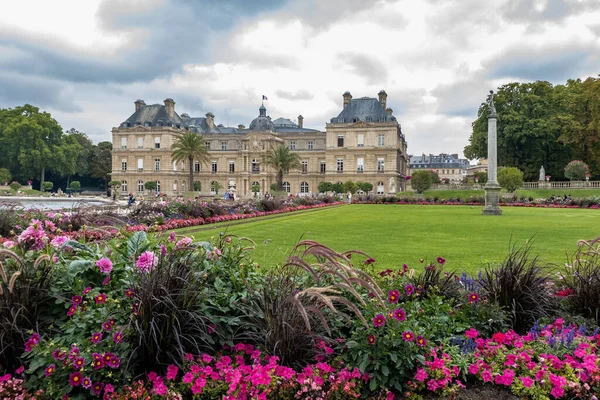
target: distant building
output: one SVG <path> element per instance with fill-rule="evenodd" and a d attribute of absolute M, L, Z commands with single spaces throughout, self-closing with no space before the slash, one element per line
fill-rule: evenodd
<path fill-rule="evenodd" d="M 409 156 L 410 162 L 409 161 L 411 176 L 414 171 L 423 170 L 430 170 L 437 173 L 441 180 L 447 180 L 451 183 L 461 183 L 467 175 L 467 169 L 469 166 L 469 161 L 466 159 L 460 159 L 458 154 L 448 154 L 442 153 L 438 155 L 431 154 L 427 155 L 423 154 L 419 156 Z"/>
<path fill-rule="evenodd" d="M 467 169 L 467 178 L 475 180 L 475 173 L 481 172 L 486 173 L 487 173 L 488 168 L 488 164 L 487 159 L 480 159 L 476 165 L 470 165 Z"/>
<path fill-rule="evenodd" d="M 235 191 L 238 196 L 249 197 L 253 186 L 258 185 L 261 193 L 270 192 L 270 187 L 276 180 L 276 171 L 261 162 L 268 149 L 284 145 L 300 155 L 301 167 L 284 175 L 284 190 L 302 195 L 317 193 L 319 182 L 368 182 L 372 184 L 374 194 L 393 194 L 404 189 L 408 169 L 407 144 L 399 124 L 391 109 L 386 107 L 387 93 L 380 91 L 377 98 L 363 97 L 354 100 L 349 92 L 343 93 L 343 110 L 326 125 L 325 132 L 303 128 L 303 117 L 299 115 L 296 122 L 283 118 L 271 119 L 263 104 L 259 109 L 259 114 L 248 126 L 227 127 L 215 124 L 215 116 L 209 112 L 203 117 L 191 117 L 186 114 L 176 114 L 174 101 L 168 97 L 163 104 L 146 105 L 143 100 L 135 101 L 135 112 L 117 127 L 112 129 L 113 147 L 112 180 L 121 181 L 120 194 L 125 195 L 129 193 L 151 195 L 144 189 L 144 182 L 156 180 L 159 192 L 173 196 L 183 195 L 189 189 L 189 165 L 185 162 L 174 163 L 171 158 L 171 145 L 185 132 L 194 132 L 202 136 L 209 151 L 210 162 L 206 164 L 193 161 L 194 181 L 201 184 L 200 194 L 206 195 L 213 194 L 217 182 L 225 190 Z"/>

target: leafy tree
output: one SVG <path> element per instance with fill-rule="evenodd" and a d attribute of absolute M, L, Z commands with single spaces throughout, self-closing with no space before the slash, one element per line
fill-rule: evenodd
<path fill-rule="evenodd" d="M 108 182 L 108 186 L 112 188 L 119 187 L 121 186 L 121 182 L 117 180 L 110 180 L 112 181 Z"/>
<path fill-rule="evenodd" d="M 319 193 L 326 193 L 332 191 L 333 191 L 333 184 L 330 182 L 320 182 L 318 185 L 318 189 Z"/>
<path fill-rule="evenodd" d="M 517 168 L 513 167 L 505 167 L 500 169 L 497 176 L 499 185 L 506 190 L 511 193 L 523 186 L 523 172 Z"/>
<path fill-rule="evenodd" d="M 270 183 L 270 190 L 273 192 L 277 191 L 277 185 L 276 183 L 272 183 L 271 185 Z"/>
<path fill-rule="evenodd" d="M 279 147 L 268 150 L 264 158 L 265 164 L 274 168 L 277 172 L 276 178 L 277 188 L 278 191 L 283 190 L 283 175 L 292 169 L 296 169 L 301 167 L 301 163 L 298 154 L 291 152 L 289 148 L 285 146 L 279 146 Z"/>
<path fill-rule="evenodd" d="M 193 174 L 194 160 L 198 160 L 201 164 L 209 162 L 208 151 L 204 143 L 202 136 L 193 132 L 189 132 L 181 136 L 171 147 L 173 161 L 178 162 L 187 160 L 189 167 L 189 186 L 187 187 L 193 188 Z"/>
<path fill-rule="evenodd" d="M 193 190 L 196 191 L 201 191 L 201 186 L 202 188 L 201 182 L 197 181 L 194 181 Z"/>
<path fill-rule="evenodd" d="M 419 194 L 423 193 L 431 187 L 432 183 L 432 175 L 430 171 L 424 170 L 416 171 L 411 175 L 411 184 L 414 191 Z"/>
<path fill-rule="evenodd" d="M 112 170 L 112 142 L 104 141 L 94 145 L 91 152 L 90 175 L 92 178 L 97 179 L 106 184 L 110 179 L 110 174 Z M 112 187 L 116 185 L 108 185 Z"/>
<path fill-rule="evenodd" d="M 212 181 L 211 184 L 211 190 L 215 192 L 216 195 L 218 195 L 219 190 L 223 188 L 223 186 L 217 181 Z"/>
<path fill-rule="evenodd" d="M 345 193 L 349 192 L 353 194 L 358 190 L 358 186 L 355 182 L 351 181 L 346 181 L 343 186 L 344 190 L 344 194 Z"/>
<path fill-rule="evenodd" d="M 81 183 L 78 181 L 72 181 L 70 184 L 70 188 L 73 190 L 79 190 L 81 187 Z"/>
<path fill-rule="evenodd" d="M 157 188 L 157 182 L 155 181 L 146 181 L 144 184 L 145 189 L 151 192 L 156 190 Z"/>
<path fill-rule="evenodd" d="M 479 184 L 483 184 L 487 183 L 487 172 L 479 171 L 474 173 L 474 176 L 477 180 Z"/>
<path fill-rule="evenodd" d="M 10 172 L 7 168 L 0 168 L 0 184 L 2 184 L 10 182 L 12 178 L 12 176 Z"/>
<path fill-rule="evenodd" d="M 14 181 L 8 186 L 10 186 L 12 190 L 16 191 L 20 189 L 21 188 L 21 184 L 18 182 Z"/>
<path fill-rule="evenodd" d="M 65 143 L 77 143 L 80 147 L 75 162 L 75 174 L 81 177 L 90 174 L 91 169 L 92 157 L 94 146 L 92 142 L 86 134 L 75 129 L 74 127 L 64 132 L 67 133 L 63 137 Z"/>
<path fill-rule="evenodd" d="M 42 187 L 43 191 L 48 191 L 52 190 L 54 186 L 53 182 L 47 181 L 46 181 L 42 183 Z"/>
<path fill-rule="evenodd" d="M 344 193 L 344 188 L 343 183 L 339 182 L 338 183 L 332 184 L 331 191 L 335 192 L 336 193 Z"/>
<path fill-rule="evenodd" d="M 565 169 L 565 177 L 572 181 L 582 181 L 585 179 L 586 175 L 590 173 L 589 166 L 585 163 L 579 160 L 574 160 L 568 163 Z"/>
<path fill-rule="evenodd" d="M 22 178 L 29 178 L 39 173 L 41 190 L 43 190 L 46 171 L 50 170 L 65 175 L 74 174 L 77 158 L 77 154 L 81 148 L 79 144 L 71 140 L 63 141 L 63 131 L 59 124 L 46 112 L 40 112 L 38 108 L 28 104 L 12 109 L 0 109 L 0 160 L 7 165 L 9 169 L 18 170 Z"/>
<path fill-rule="evenodd" d="M 358 182 L 357 184 L 360 190 L 366 193 L 368 193 L 373 190 L 373 186 L 371 183 L 365 182 Z"/>
<path fill-rule="evenodd" d="M 427 170 L 431 177 L 431 180 L 432 184 L 437 184 L 441 183 L 441 180 L 437 172 L 431 170 Z"/>

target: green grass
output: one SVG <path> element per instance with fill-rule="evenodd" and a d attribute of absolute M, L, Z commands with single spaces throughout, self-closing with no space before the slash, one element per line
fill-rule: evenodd
<path fill-rule="evenodd" d="M 595 196 L 600 196 L 600 189 L 533 189 L 527 190 L 523 189 L 511 194 L 502 189 L 501 194 L 503 196 L 511 196 L 515 194 L 520 198 L 521 196 L 532 197 L 535 199 L 542 198 L 548 198 L 552 196 L 559 196 L 570 195 L 574 198 L 588 197 Z M 424 193 L 423 197 L 430 198 L 437 197 L 440 199 L 444 199 L 460 197 L 461 199 L 465 199 L 470 196 L 484 196 L 485 194 L 484 190 L 429 190 Z M 402 192 L 397 194 L 399 197 L 408 196 L 414 196 L 415 192 Z"/>
<path fill-rule="evenodd" d="M 237 224 L 218 224 L 208 227 L 188 228 L 177 233 L 193 236 L 197 240 L 207 240 L 223 231 L 256 240 L 255 260 L 265 267 L 283 262 L 293 245 L 303 238 L 318 241 L 338 251 L 361 249 L 377 260 L 376 269 L 397 268 L 406 263 L 412 267 L 418 267 L 420 258 L 431 260 L 438 256 L 446 257 L 448 268 L 475 273 L 484 263 L 501 261 L 507 253 L 511 240 L 521 245 L 533 237 L 534 254 L 540 253 L 542 260 L 560 265 L 566 261 L 566 252 L 574 252 L 578 239 L 590 239 L 600 235 L 598 224 L 599 215 L 597 210 L 565 209 L 503 208 L 503 216 L 481 216 L 481 207 L 456 206 L 376 205 L 353 205 L 336 207 Z"/>

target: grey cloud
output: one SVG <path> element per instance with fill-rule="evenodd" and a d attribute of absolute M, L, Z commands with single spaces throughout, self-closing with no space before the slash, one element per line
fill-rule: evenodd
<path fill-rule="evenodd" d="M 572 15 L 581 13 L 599 6 L 600 1 L 596 0 L 547 0 L 545 6 L 542 10 L 538 11 L 535 6 L 536 0 L 509 0 L 501 9 L 501 15 L 508 21 L 515 21 L 535 23 L 536 22 L 554 22 L 561 21 Z"/>
<path fill-rule="evenodd" d="M 450 116 L 476 117 L 479 104 L 484 101 L 489 90 L 493 88 L 486 78 L 483 72 L 470 73 L 465 70 L 457 75 L 463 78 L 454 82 L 441 85 L 432 90 L 431 94 L 436 97 L 438 105 L 437 112 Z"/>
<path fill-rule="evenodd" d="M 484 66 L 490 78 L 502 78 L 507 77 L 530 80 L 546 80 L 552 82 L 563 82 L 570 78 L 576 78 L 580 76 L 597 70 L 597 66 L 600 62 L 600 54 L 597 48 L 572 45 L 567 47 L 548 46 L 534 49 L 524 47 L 507 51 L 485 62 Z"/>
<path fill-rule="evenodd" d="M 384 65 L 371 54 L 345 53 L 340 53 L 337 58 L 338 62 L 337 67 L 345 67 L 355 74 L 365 79 L 368 84 L 383 84 L 387 81 L 388 75 L 387 71 Z"/>
<path fill-rule="evenodd" d="M 314 98 L 314 95 L 309 92 L 305 90 L 299 90 L 295 92 L 290 92 L 282 90 L 278 90 L 276 93 L 277 96 L 288 100 L 310 100 Z"/>

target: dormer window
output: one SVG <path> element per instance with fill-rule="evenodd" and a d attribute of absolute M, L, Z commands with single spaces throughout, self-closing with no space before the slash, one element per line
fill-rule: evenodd
<path fill-rule="evenodd" d="M 164 124 L 162 120 L 161 122 L 160 120 L 156 122 L 156 126 L 162 126 L 160 127 L 164 126 Z"/>
<path fill-rule="evenodd" d="M 126 127 L 131 127 L 131 125 L 128 121 L 128 123 L 126 123 Z"/>
<path fill-rule="evenodd" d="M 151 126 L 151 122 L 144 122 L 144 126 L 146 127 L 150 127 Z"/>

